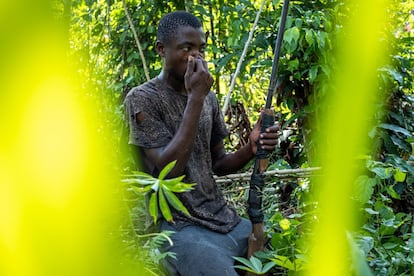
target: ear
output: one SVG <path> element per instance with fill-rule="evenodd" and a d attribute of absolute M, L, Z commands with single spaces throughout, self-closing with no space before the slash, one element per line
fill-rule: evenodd
<path fill-rule="evenodd" d="M 158 41 L 156 43 L 156 49 L 158 54 L 163 58 L 165 57 L 165 48 L 164 44 Z"/>

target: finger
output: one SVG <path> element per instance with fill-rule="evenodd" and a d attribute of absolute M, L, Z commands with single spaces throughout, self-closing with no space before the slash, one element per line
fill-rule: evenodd
<path fill-rule="evenodd" d="M 195 72 L 202 70 L 203 70 L 204 67 L 201 59 L 199 58 L 195 58 L 194 60 L 195 60 L 194 64 L 195 63 L 194 73 Z"/>
<path fill-rule="evenodd" d="M 278 138 L 280 133 L 276 132 L 265 132 L 260 134 L 260 138 L 265 139 L 276 139 Z"/>
<path fill-rule="evenodd" d="M 259 117 L 257 121 L 254 126 L 255 129 L 260 128 L 262 120 L 263 115 L 263 111 L 261 111 L 259 115 Z"/>
<path fill-rule="evenodd" d="M 259 140 L 262 145 L 276 145 L 278 143 L 278 139 L 279 137 L 273 134 L 272 135 L 266 134 L 268 135 L 261 134 Z"/>
<path fill-rule="evenodd" d="M 202 65 L 205 70 L 208 71 L 208 65 L 205 59 L 201 59 L 202 61 Z"/>
<path fill-rule="evenodd" d="M 279 124 L 275 123 L 273 126 L 266 128 L 266 132 L 270 133 L 273 132 L 274 132 L 274 133 L 279 131 L 280 129 L 280 128 Z"/>
<path fill-rule="evenodd" d="M 258 122 L 259 123 L 261 123 L 263 117 L 264 111 L 265 110 L 261 110 L 259 115 Z"/>
<path fill-rule="evenodd" d="M 187 67 L 186 72 L 185 74 L 187 75 L 191 75 L 194 71 L 195 64 L 194 59 L 194 57 L 193 56 L 189 56 L 188 59 Z"/>

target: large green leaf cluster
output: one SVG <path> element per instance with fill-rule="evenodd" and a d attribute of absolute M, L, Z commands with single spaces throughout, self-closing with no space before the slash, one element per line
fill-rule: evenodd
<path fill-rule="evenodd" d="M 149 206 L 148 204 L 149 213 L 153 219 L 154 223 L 158 222 L 159 210 L 166 221 L 174 223 L 170 206 L 174 208 L 175 210 L 183 213 L 188 216 L 190 216 L 190 214 L 185 206 L 181 202 L 175 194 L 185 192 L 191 190 L 195 184 L 189 184 L 181 182 L 186 176 L 182 176 L 174 178 L 167 178 L 167 176 L 176 164 L 176 160 L 167 165 L 161 171 L 158 177 L 156 178 L 146 173 L 138 171 L 133 174 L 131 178 L 124 179 L 124 181 L 130 184 L 134 184 L 131 189 L 144 194 L 150 192 Z"/>

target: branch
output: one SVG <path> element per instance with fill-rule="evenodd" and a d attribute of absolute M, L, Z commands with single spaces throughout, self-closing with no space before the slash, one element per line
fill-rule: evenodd
<path fill-rule="evenodd" d="M 224 105 L 222 110 L 223 116 L 226 114 L 229 104 L 231 96 L 231 94 L 234 88 L 236 79 L 238 75 L 243 61 L 246 55 L 249 46 L 253 36 L 253 34 L 256 28 L 259 18 L 260 15 L 263 10 L 266 0 L 262 0 L 261 6 L 258 12 L 257 12 L 255 20 L 251 30 L 250 31 L 248 39 L 245 45 L 241 56 L 237 65 L 236 70 L 231 81 L 231 84 L 228 92 L 226 96 Z"/>
<path fill-rule="evenodd" d="M 270 176 L 277 177 L 280 179 L 303 178 L 309 177 L 313 175 L 322 168 L 318 167 L 310 167 L 312 168 L 292 169 L 274 170 L 263 172 L 264 176 Z M 241 181 L 249 181 L 251 176 L 251 172 L 244 172 L 244 173 L 225 175 L 227 176 L 221 176 L 219 177 L 215 176 L 216 183 L 224 183 L 236 180 L 240 182 Z"/>
<path fill-rule="evenodd" d="M 122 2 L 125 12 L 127 18 L 131 29 L 133 33 L 139 52 L 142 62 L 144 71 L 147 81 L 151 80 L 150 79 L 148 68 L 147 68 L 145 59 L 137 33 L 135 29 L 132 21 L 126 6 L 125 1 L 126 0 L 122 0 Z"/>

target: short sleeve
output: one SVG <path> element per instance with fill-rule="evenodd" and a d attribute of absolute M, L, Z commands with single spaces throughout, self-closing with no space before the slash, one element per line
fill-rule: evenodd
<path fill-rule="evenodd" d="M 162 115 L 154 99 L 153 100 L 154 95 L 148 95 L 148 92 L 138 88 L 134 88 L 127 95 L 124 102 L 125 107 L 126 119 L 128 121 L 129 135 L 129 144 L 130 144 L 145 148 L 155 148 L 164 146 L 169 143 L 173 136 L 171 132 L 166 127 L 162 119 Z"/>

